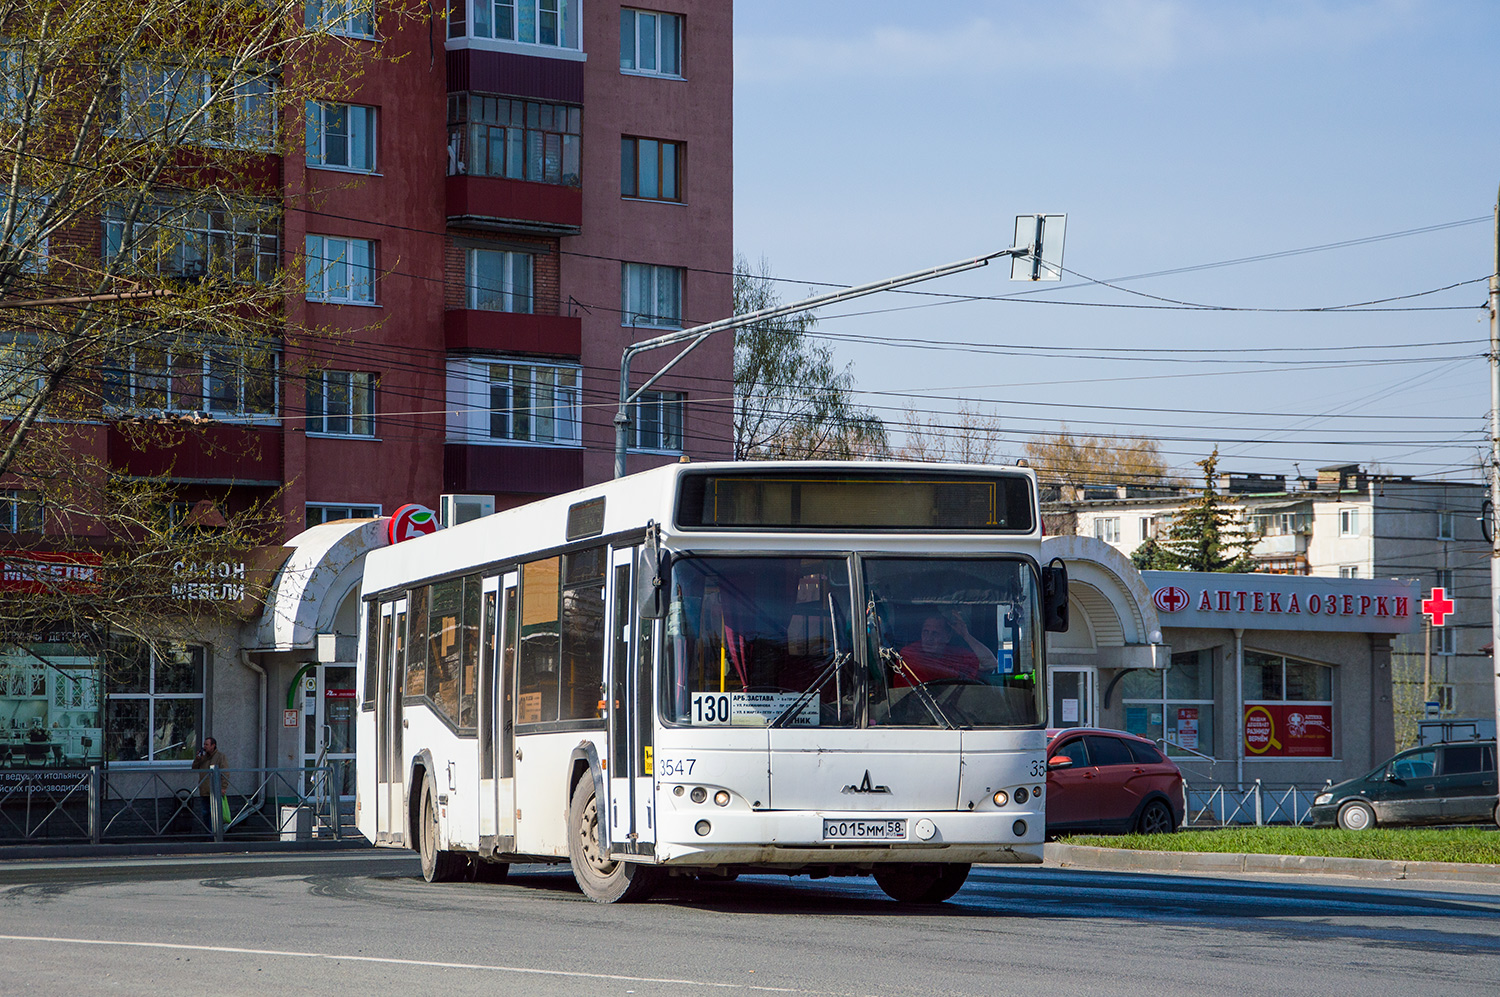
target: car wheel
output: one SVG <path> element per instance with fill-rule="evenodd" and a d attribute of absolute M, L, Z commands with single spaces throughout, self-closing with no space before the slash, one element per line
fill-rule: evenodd
<path fill-rule="evenodd" d="M 1337 818 L 1338 826 L 1343 829 L 1357 831 L 1371 829 L 1376 822 L 1373 810 L 1368 804 L 1357 801 L 1345 804 L 1339 811 Z"/>
<path fill-rule="evenodd" d="M 1500 826 L 1500 803 L 1497 804 L 1492 816 L 1497 826 Z"/>
<path fill-rule="evenodd" d="M 953 896 L 964 884 L 970 871 L 970 864 L 903 863 L 876 866 L 872 872 L 877 884 L 891 898 L 900 902 L 931 904 L 944 902 Z"/>
<path fill-rule="evenodd" d="M 1170 834 L 1176 830 L 1174 817 L 1170 807 L 1160 799 L 1148 802 L 1137 820 L 1135 831 L 1139 834 Z"/>
<path fill-rule="evenodd" d="M 450 881 L 458 878 L 468 868 L 465 858 L 457 853 L 437 848 L 440 837 L 437 814 L 431 782 L 425 779 L 423 783 L 419 836 L 419 849 L 423 878 L 428 882 Z"/>
<path fill-rule="evenodd" d="M 653 893 L 661 879 L 661 870 L 641 863 L 614 861 L 601 849 L 598 828 L 598 807 L 592 779 L 585 775 L 575 788 L 570 802 L 568 835 L 570 860 L 575 879 L 585 895 L 599 903 L 631 902 L 645 900 Z"/>

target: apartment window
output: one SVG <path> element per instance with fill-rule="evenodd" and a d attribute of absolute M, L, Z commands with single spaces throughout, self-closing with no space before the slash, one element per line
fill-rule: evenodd
<path fill-rule="evenodd" d="M 622 8 L 620 26 L 620 69 L 627 72 L 674 77 L 682 77 L 683 18 L 679 15 Z"/>
<path fill-rule="evenodd" d="M 274 204 L 239 198 L 227 207 L 208 208 L 166 198 L 139 206 L 111 205 L 103 214 L 104 260 L 110 264 L 123 254 L 138 268 L 151 272 L 174 275 L 187 280 L 199 279 L 212 272 L 239 280 L 261 282 L 269 280 L 280 266 L 279 211 Z"/>
<path fill-rule="evenodd" d="M 305 510 L 305 518 L 306 528 L 342 520 L 375 518 L 381 516 L 380 505 L 361 505 L 318 503 L 308 503 Z"/>
<path fill-rule="evenodd" d="M 1341 537 L 1359 537 L 1359 509 L 1341 509 L 1339 513 L 1339 532 Z"/>
<path fill-rule="evenodd" d="M 627 197 L 674 201 L 682 200 L 680 177 L 684 160 L 684 148 L 681 143 L 642 138 L 624 137 L 621 142 L 621 195 Z"/>
<path fill-rule="evenodd" d="M 1211 650 L 1202 650 L 1171 655 L 1171 668 L 1164 672 L 1141 669 L 1127 672 L 1121 683 L 1121 697 L 1125 713 L 1125 730 L 1154 741 L 1164 741 L 1168 755 L 1214 755 L 1214 679 Z"/>
<path fill-rule="evenodd" d="M 1437 703 L 1440 713 L 1451 715 L 1455 712 L 1454 686 L 1450 684 L 1441 684 L 1432 688 L 1433 698 Z"/>
<path fill-rule="evenodd" d="M 376 378 L 372 373 L 329 370 L 310 376 L 307 381 L 307 411 L 306 432 L 314 434 L 369 437 L 374 435 L 374 398 Z"/>
<path fill-rule="evenodd" d="M 257 418 L 274 416 L 278 409 L 277 355 L 273 353 L 207 348 L 188 343 L 175 348 L 161 349 L 140 348 L 106 362 L 102 372 L 104 409 L 109 414 L 156 412 L 206 413 L 219 417 Z"/>
<path fill-rule="evenodd" d="M 572 50 L 580 50 L 579 26 L 581 17 L 580 0 L 470 0 L 466 3 L 461 1 L 449 5 L 448 38 L 468 37 L 516 42 Z"/>
<path fill-rule="evenodd" d="M 679 268 L 626 262 L 623 266 L 622 324 L 633 326 L 651 326 L 667 328 L 680 328 L 682 324 L 682 295 L 683 271 Z"/>
<path fill-rule="evenodd" d="M 306 296 L 309 301 L 374 304 L 374 275 L 375 243 L 370 240 L 310 235 L 306 239 Z"/>
<path fill-rule="evenodd" d="M 1139 539 L 1143 541 L 1151 538 L 1155 535 L 1153 527 L 1153 517 L 1140 517 L 1139 522 Z"/>
<path fill-rule="evenodd" d="M 306 0 L 305 8 L 306 26 L 310 28 L 325 28 L 332 34 L 358 38 L 375 38 L 374 17 L 370 0 Z"/>
<path fill-rule="evenodd" d="M 581 441 L 581 368 L 574 365 L 555 365 L 469 358 L 448 363 L 448 437 L 451 442 L 514 442 L 553 445 L 578 445 Z"/>
<path fill-rule="evenodd" d="M 1456 514 L 1451 511 L 1439 511 L 1437 515 L 1437 538 L 1449 540 L 1455 539 Z"/>
<path fill-rule="evenodd" d="M 376 126 L 377 110 L 373 107 L 308 101 L 306 105 L 306 159 L 309 166 L 371 173 L 376 170 Z"/>
<path fill-rule="evenodd" d="M 4 244 L 5 260 L 24 273 L 44 273 L 48 270 L 49 256 L 49 238 L 43 231 L 49 198 L 22 192 L 14 198 L 0 194 L 0 235 Z"/>
<path fill-rule="evenodd" d="M 1095 538 L 1109 543 L 1118 543 L 1120 539 L 1120 521 L 1118 517 L 1101 517 L 1094 520 L 1094 532 Z"/>
<path fill-rule="evenodd" d="M 174 644 L 158 648 L 133 643 L 116 649 L 114 665 L 109 673 L 107 728 L 105 734 L 106 757 L 112 762 L 189 760 L 195 755 L 204 730 L 205 648 L 198 646 Z"/>
<path fill-rule="evenodd" d="M 1434 652 L 1440 655 L 1450 656 L 1456 654 L 1456 640 L 1457 628 L 1453 625 L 1447 625 L 1433 629 L 1437 639 L 1435 643 Z"/>
<path fill-rule="evenodd" d="M 115 128 L 139 141 L 217 145 L 246 148 L 270 148 L 275 135 L 276 113 L 275 83 L 269 72 L 229 74 L 213 69 L 191 69 L 176 65 L 136 63 L 122 72 L 117 90 L 118 101 L 113 110 Z"/>
<path fill-rule="evenodd" d="M 569 186 L 581 185 L 581 107 L 567 105 L 463 93 L 450 96 L 448 106 L 449 142 L 448 175 L 490 176 Z"/>
<path fill-rule="evenodd" d="M 42 502 L 39 491 L 9 489 L 0 491 L 0 532 L 15 534 L 20 533 L 40 533 L 43 527 Z"/>
<path fill-rule="evenodd" d="M 1341 565 L 1339 568 L 1339 578 L 1352 579 L 1359 577 L 1358 566 L 1352 565 Z"/>
<path fill-rule="evenodd" d="M 26 49 L 17 45 L 0 46 L 0 119 L 15 122 L 22 121 L 28 108 L 26 96 L 29 91 L 32 80 L 32 73 L 26 57 Z"/>
<path fill-rule="evenodd" d="M 1333 669 L 1327 665 L 1246 649 L 1244 653 L 1242 695 L 1244 706 L 1242 746 L 1246 757 L 1333 757 Z"/>
<path fill-rule="evenodd" d="M 683 414 L 685 395 L 680 392 L 645 391 L 636 402 L 632 420 L 636 449 L 677 453 L 683 450 Z"/>
<path fill-rule="evenodd" d="M 473 309 L 528 314 L 534 312 L 533 284 L 534 256 L 527 252 L 471 249 L 466 253 L 466 291 L 467 307 Z"/>

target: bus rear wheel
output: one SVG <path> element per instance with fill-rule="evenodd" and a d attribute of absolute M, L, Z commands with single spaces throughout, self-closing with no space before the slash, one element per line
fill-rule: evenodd
<path fill-rule="evenodd" d="M 645 900 L 653 893 L 660 881 L 660 870 L 648 865 L 610 860 L 600 845 L 598 805 L 592 779 L 585 775 L 576 786 L 571 798 L 569 813 L 569 858 L 575 878 L 582 892 L 592 900 L 601 903 L 629 902 Z"/>
<path fill-rule="evenodd" d="M 467 867 L 464 857 L 454 852 L 437 848 L 440 837 L 435 801 L 431 781 L 424 779 L 423 784 L 419 835 L 419 851 L 423 878 L 428 882 L 452 881 L 466 871 Z"/>
<path fill-rule="evenodd" d="M 874 866 L 873 875 L 877 884 L 891 898 L 900 902 L 932 904 L 944 902 L 953 896 L 964 884 L 970 871 L 970 864 L 913 863 Z"/>

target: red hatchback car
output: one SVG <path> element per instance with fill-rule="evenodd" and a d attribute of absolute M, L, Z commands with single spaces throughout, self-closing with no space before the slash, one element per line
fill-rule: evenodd
<path fill-rule="evenodd" d="M 1046 812 L 1046 833 L 1049 838 L 1062 833 L 1172 833 L 1182 824 L 1185 808 L 1184 782 L 1180 769 L 1149 740 L 1125 732 L 1087 728 L 1049 730 Z"/>

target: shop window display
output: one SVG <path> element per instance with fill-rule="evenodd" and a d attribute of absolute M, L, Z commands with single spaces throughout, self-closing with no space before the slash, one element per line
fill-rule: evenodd
<path fill-rule="evenodd" d="M 0 769 L 79 768 L 101 761 L 101 676 L 98 656 L 72 644 L 37 644 L 0 654 Z"/>

